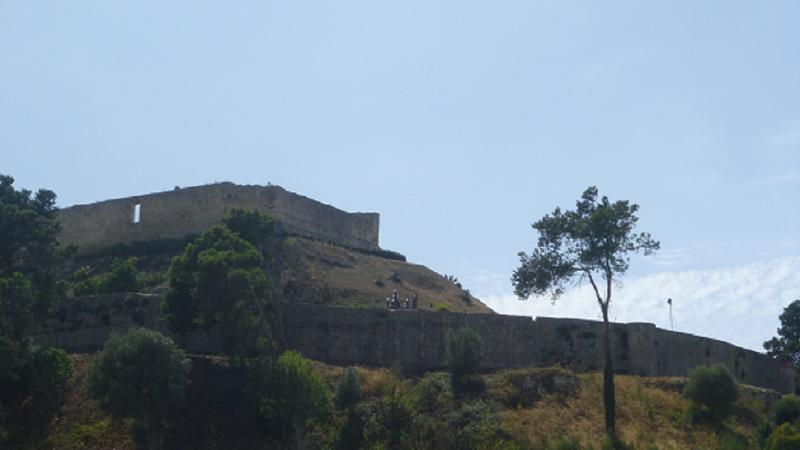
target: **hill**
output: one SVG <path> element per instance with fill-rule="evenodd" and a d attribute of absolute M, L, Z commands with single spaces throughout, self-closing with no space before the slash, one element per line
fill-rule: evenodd
<path fill-rule="evenodd" d="M 492 313 L 491 309 L 454 282 L 422 265 L 407 263 L 402 255 L 386 251 L 365 251 L 303 237 L 289 236 L 277 236 L 265 251 L 271 281 L 273 301 L 279 301 L 370 308 L 386 308 L 385 300 L 396 290 L 400 300 L 416 294 L 418 298 L 418 308 L 426 310 L 440 310 L 470 313 Z M 61 269 L 65 276 L 78 273 L 84 278 L 106 274 L 114 259 L 134 257 L 137 268 L 145 274 L 145 293 L 164 293 L 168 288 L 168 273 L 172 257 L 178 254 L 189 239 L 179 240 L 141 242 L 113 247 L 101 253 L 79 257 Z"/>
<path fill-rule="evenodd" d="M 407 429 L 417 443 L 410 448 L 434 448 L 423 422 L 437 416 L 441 421 L 433 432 L 443 448 L 458 438 L 458 430 L 448 425 L 466 411 L 472 411 L 466 422 L 480 422 L 482 433 L 504 433 L 521 449 L 599 449 L 602 433 L 601 375 L 597 373 L 576 374 L 559 368 L 536 368 L 505 371 L 483 375 L 486 392 L 470 399 L 454 399 L 448 392 L 446 374 L 432 373 L 420 378 L 405 378 L 387 369 L 357 368 L 364 394 L 361 410 L 368 416 L 398 392 L 406 396 L 416 425 Z M 699 450 L 756 448 L 755 437 L 757 425 L 766 418 L 767 405 L 775 398 L 774 393 L 743 386 L 743 397 L 736 405 L 734 415 L 719 426 L 690 424 L 684 417 L 688 403 L 680 394 L 684 378 L 644 378 L 620 375 L 617 379 L 619 429 L 621 437 L 634 450 Z M 73 355 L 76 368 L 57 411 L 38 433 L 31 433 L 20 449 L 33 450 L 57 448 L 74 450 L 133 449 L 130 433 L 130 424 L 114 422 L 88 398 L 84 384 L 90 355 Z M 190 400 L 207 424 L 189 435 L 180 438 L 181 448 L 280 448 L 256 435 L 240 434 L 217 397 L 223 392 L 218 375 L 226 366 L 224 359 L 195 358 L 194 365 Z M 332 389 L 341 376 L 343 368 L 315 363 L 315 367 Z M 477 414 L 468 408 L 478 405 L 490 412 Z M 217 373 L 214 378 L 204 374 Z M 172 432 L 182 433 L 179 427 Z"/>

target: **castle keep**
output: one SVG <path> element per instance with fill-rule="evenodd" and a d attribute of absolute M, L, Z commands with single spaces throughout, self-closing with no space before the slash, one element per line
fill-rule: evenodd
<path fill-rule="evenodd" d="M 347 246 L 368 249 L 377 249 L 379 244 L 379 215 L 375 213 L 349 213 L 275 186 L 238 185 L 228 182 L 185 188 L 169 191 L 75 206 L 59 210 L 58 217 L 63 227 L 60 239 L 62 245 L 76 245 L 81 254 L 95 253 L 116 244 L 163 239 L 179 239 L 191 234 L 200 233 L 216 225 L 232 208 L 253 209 L 278 219 L 286 232 L 339 243 Z"/>

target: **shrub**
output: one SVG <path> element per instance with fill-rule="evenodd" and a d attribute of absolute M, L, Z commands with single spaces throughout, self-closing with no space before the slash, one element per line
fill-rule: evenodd
<path fill-rule="evenodd" d="M 701 366 L 692 370 L 687 384 L 684 390 L 684 396 L 691 401 L 690 414 L 694 420 L 701 420 L 707 418 L 720 420 L 731 413 L 732 406 L 739 396 L 738 386 L 729 371 L 722 364 L 712 366 Z"/>
<path fill-rule="evenodd" d="M 84 267 L 72 277 L 75 279 L 85 278 L 76 284 L 73 289 L 73 294 L 77 296 L 104 294 L 126 292 L 137 292 L 141 290 L 144 284 L 144 278 L 140 271 L 135 267 L 135 258 L 129 258 L 124 260 L 118 259 L 113 259 L 109 272 L 105 274 L 86 278 L 86 272 Z"/>
<path fill-rule="evenodd" d="M 800 417 L 800 398 L 794 395 L 788 395 L 783 397 L 773 405 L 773 416 L 775 425 L 778 426 L 784 423 L 791 423 Z"/>
<path fill-rule="evenodd" d="M 222 221 L 225 226 L 244 240 L 249 242 L 257 248 L 269 240 L 275 233 L 275 222 L 272 218 L 254 210 L 247 210 L 235 208 L 230 211 Z"/>
<path fill-rule="evenodd" d="M 172 340 L 155 331 L 135 328 L 124 335 L 113 336 L 95 357 L 89 369 L 88 388 L 91 397 L 98 401 L 103 409 L 116 418 L 131 418 L 137 421 L 135 438 L 141 447 L 161 448 L 163 441 L 162 432 L 168 416 L 167 411 L 184 398 L 190 364 L 183 351 L 174 344 Z"/>
<path fill-rule="evenodd" d="M 129 258 L 124 260 L 117 259 L 113 261 L 109 272 L 102 281 L 100 288 L 102 293 L 133 292 L 140 291 L 143 285 L 142 275 L 135 266 L 135 259 Z"/>
<path fill-rule="evenodd" d="M 462 404 L 458 409 L 449 414 L 448 425 L 455 436 L 455 448 L 467 450 L 494 448 L 513 448 L 517 447 L 510 437 L 502 428 L 495 412 L 490 405 L 482 401 L 476 401 Z"/>
<path fill-rule="evenodd" d="M 268 279 L 263 269 L 263 258 L 259 250 L 224 226 L 216 226 L 188 245 L 182 254 L 174 258 L 170 272 L 170 290 L 165 299 L 164 307 L 170 327 L 176 332 L 186 332 L 198 327 L 205 330 L 214 330 L 222 335 L 225 351 L 230 355 L 244 357 L 263 355 L 269 348 L 269 322 L 271 310 L 268 287 Z"/>
<path fill-rule="evenodd" d="M 461 328 L 450 329 L 446 336 L 446 347 L 452 383 L 455 390 L 459 391 L 467 385 L 471 378 L 478 374 L 482 357 L 483 344 L 480 336 L 474 329 L 467 327 L 459 327 Z"/>
<path fill-rule="evenodd" d="M 401 449 L 411 448 L 412 430 L 414 423 L 414 416 L 409 396 L 400 389 L 396 389 L 378 405 L 377 409 L 370 417 L 365 429 L 365 438 L 370 448 Z"/>
<path fill-rule="evenodd" d="M 36 347 L 32 353 L 32 359 L 33 371 L 35 379 L 34 388 L 36 392 L 52 399 L 59 389 L 66 385 L 67 382 L 73 373 L 73 365 L 67 353 L 63 349 L 52 347 Z"/>
<path fill-rule="evenodd" d="M 291 438 L 302 434 L 313 425 L 323 423 L 329 419 L 331 411 L 331 396 L 328 388 L 321 376 L 313 367 L 310 361 L 302 357 L 299 353 L 288 351 L 282 354 L 276 363 L 269 377 L 268 383 L 269 387 L 267 397 L 262 400 L 260 411 L 270 427 L 286 442 Z"/>
<path fill-rule="evenodd" d="M 755 436 L 756 448 L 761 449 L 765 449 L 767 441 L 773 430 L 772 426 L 769 422 L 763 421 L 757 425 L 755 432 Z"/>
<path fill-rule="evenodd" d="M 348 409 L 353 407 L 362 399 L 362 394 L 361 383 L 355 368 L 351 367 L 347 367 L 344 371 L 337 384 L 335 393 L 336 405 L 339 409 Z"/>
<path fill-rule="evenodd" d="M 767 440 L 765 450 L 795 450 L 800 448 L 800 433 L 789 424 L 785 423 L 775 429 Z"/>

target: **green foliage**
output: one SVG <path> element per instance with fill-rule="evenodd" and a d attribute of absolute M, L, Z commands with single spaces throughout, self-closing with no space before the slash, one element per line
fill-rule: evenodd
<path fill-rule="evenodd" d="M 725 366 L 720 364 L 711 366 L 700 366 L 693 369 L 684 390 L 684 396 L 691 401 L 690 415 L 694 421 L 702 420 L 706 418 L 719 420 L 725 418 L 731 413 L 733 405 L 739 397 L 738 387 L 734 379 Z"/>
<path fill-rule="evenodd" d="M 783 397 L 773 405 L 773 412 L 772 410 L 775 426 L 785 423 L 792 423 L 800 417 L 800 398 L 794 395 L 788 395 Z"/>
<path fill-rule="evenodd" d="M 766 445 L 765 450 L 795 450 L 800 449 L 800 433 L 793 427 L 789 424 L 785 423 L 774 430 L 768 439 Z"/>
<path fill-rule="evenodd" d="M 101 254 L 122 258 L 126 258 L 134 256 L 139 256 L 163 254 L 173 254 L 181 251 L 191 242 L 195 240 L 198 236 L 197 234 L 189 234 L 182 238 L 178 239 L 159 239 L 144 241 L 136 241 L 116 244 L 101 252 Z"/>
<path fill-rule="evenodd" d="M 269 315 L 271 307 L 268 289 L 268 280 L 263 268 L 263 259 L 261 254 L 254 246 L 223 226 L 216 226 L 187 246 L 182 255 L 174 258 L 170 274 L 170 291 L 166 296 L 164 308 L 171 327 L 174 331 L 183 332 L 198 328 L 206 330 L 215 330 L 223 336 L 226 352 L 236 356 L 252 356 L 264 354 L 269 345 Z"/>
<path fill-rule="evenodd" d="M 510 437 L 500 426 L 493 409 L 485 402 L 479 400 L 463 404 L 449 415 L 449 427 L 455 434 L 455 448 L 469 450 L 473 450 L 493 448 L 516 448 L 517 446 Z"/>
<path fill-rule="evenodd" d="M 795 381 L 795 391 L 800 393 L 800 298 L 789 304 L 779 316 L 781 324 L 778 330 L 778 336 L 764 342 L 763 346 L 769 355 L 777 358 L 783 361 L 787 361 L 794 365 L 797 370 Z"/>
<path fill-rule="evenodd" d="M 338 450 L 356 450 L 362 448 L 364 440 L 364 431 L 365 421 L 359 411 L 351 409 L 346 412 L 345 418 L 338 431 L 335 448 Z"/>
<path fill-rule="evenodd" d="M 115 418 L 134 418 L 139 424 L 139 430 L 146 430 L 150 437 L 148 446 L 158 448 L 162 431 L 170 408 L 184 398 L 188 373 L 191 365 L 184 352 L 174 344 L 172 340 L 157 332 L 145 329 L 134 329 L 123 335 L 113 336 L 106 344 L 101 352 L 96 355 L 89 369 L 88 384 L 89 393 L 101 406 Z M 137 435 L 140 441 L 143 436 Z"/>
<path fill-rule="evenodd" d="M 335 393 L 335 402 L 338 409 L 347 409 L 355 407 L 361 400 L 362 394 L 361 383 L 356 370 L 354 367 L 349 367 L 345 369 L 336 386 Z"/>
<path fill-rule="evenodd" d="M 63 349 L 52 347 L 35 347 L 31 355 L 34 378 L 35 382 L 34 387 L 35 392 L 51 399 L 55 396 L 58 391 L 64 387 L 73 373 L 73 365 L 67 353 Z"/>
<path fill-rule="evenodd" d="M 129 258 L 124 260 L 116 259 L 112 261 L 109 272 L 105 274 L 88 278 L 76 284 L 73 290 L 74 295 L 78 296 L 140 291 L 144 284 L 144 277 L 136 267 L 136 262 L 135 258 Z M 75 276 L 81 276 L 77 272 Z"/>
<path fill-rule="evenodd" d="M 34 293 L 31 281 L 18 272 L 13 272 L 4 277 L 0 275 L 0 335 L 8 336 L 20 343 L 29 331 L 32 324 L 33 315 Z"/>
<path fill-rule="evenodd" d="M 765 421 L 761 421 L 756 428 L 754 437 L 756 444 L 756 449 L 765 449 L 767 441 L 769 437 L 773 431 L 773 427 L 769 422 Z"/>
<path fill-rule="evenodd" d="M 476 331 L 468 327 L 461 327 L 448 330 L 445 343 L 448 357 L 448 363 L 452 379 L 453 387 L 456 391 L 463 391 L 469 383 L 470 379 L 479 373 L 480 365 L 482 359 L 483 345 L 481 337 Z"/>
<path fill-rule="evenodd" d="M 5 336 L 0 335 L 0 407 L 9 403 L 24 394 L 20 388 L 20 379 L 27 364 L 25 352 L 17 342 Z"/>
<path fill-rule="evenodd" d="M 721 437 L 719 445 L 718 450 L 748 450 L 749 446 L 747 440 L 741 437 L 731 433 L 727 433 Z"/>
<path fill-rule="evenodd" d="M 254 210 L 232 209 L 222 221 L 223 225 L 243 239 L 258 248 L 272 238 L 275 233 L 275 222 L 272 218 Z"/>
<path fill-rule="evenodd" d="M 20 304 L 15 308 L 19 310 L 27 309 L 29 314 L 43 315 L 47 310 L 51 302 L 63 295 L 63 290 L 55 278 L 53 269 L 56 262 L 70 252 L 60 251 L 57 239 L 61 227 L 56 218 L 55 193 L 49 190 L 40 190 L 34 195 L 30 190 L 16 190 L 13 185 L 15 179 L 6 175 L 0 175 L 0 280 L 6 280 L 5 286 L 0 286 L 0 302 L 8 304 L 14 296 L 21 295 Z M 29 284 L 23 287 L 19 278 L 26 280 Z M 13 338 L 20 339 L 18 332 Z"/>
<path fill-rule="evenodd" d="M 397 449 L 411 449 L 414 417 L 410 396 L 404 391 L 400 389 L 394 389 L 389 396 L 380 403 L 377 408 L 370 416 L 365 429 L 365 438 L 374 448 Z"/>
<path fill-rule="evenodd" d="M 313 367 L 310 361 L 302 357 L 299 353 L 288 351 L 282 354 L 276 363 L 269 377 L 268 383 L 269 387 L 267 397 L 262 400 L 260 412 L 270 427 L 277 432 L 284 442 L 288 442 L 290 438 L 299 436 L 314 425 L 326 422 L 330 417 L 332 409 L 332 402 L 329 388 L 320 375 Z"/>

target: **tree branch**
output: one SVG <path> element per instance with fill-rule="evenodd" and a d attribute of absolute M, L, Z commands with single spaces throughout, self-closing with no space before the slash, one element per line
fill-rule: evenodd
<path fill-rule="evenodd" d="M 602 298 L 600 294 L 597 286 L 592 276 L 591 272 L 587 269 L 583 269 L 584 271 L 587 275 L 596 295 L 597 300 L 601 307 L 603 309 L 604 305 Z"/>

